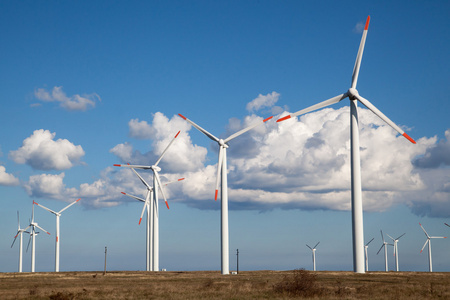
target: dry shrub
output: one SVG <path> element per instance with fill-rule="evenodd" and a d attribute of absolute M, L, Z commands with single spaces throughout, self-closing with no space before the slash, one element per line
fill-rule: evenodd
<path fill-rule="evenodd" d="M 307 271 L 303 269 L 297 269 L 293 271 L 292 276 L 285 276 L 282 281 L 274 285 L 274 290 L 276 293 L 287 294 L 290 296 L 294 296 L 309 297 L 320 296 L 322 293 L 322 289 L 318 286 L 317 281 L 316 275 L 311 272 Z"/>

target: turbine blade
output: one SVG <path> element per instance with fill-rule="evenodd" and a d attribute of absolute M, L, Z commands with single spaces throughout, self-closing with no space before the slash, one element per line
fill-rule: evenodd
<path fill-rule="evenodd" d="M 192 121 L 180 114 L 178 114 L 179 116 L 188 122 L 198 130 L 207 136 L 212 140 L 218 142 L 219 142 L 219 139 L 201 127 Z"/>
<path fill-rule="evenodd" d="M 20 224 L 19 211 L 17 211 L 18 225 L 18 230 L 20 230 Z"/>
<path fill-rule="evenodd" d="M 359 72 L 362 58 L 367 34 L 370 20 L 370 16 L 368 16 L 363 33 L 358 51 L 356 59 L 352 76 L 352 88 L 356 88 Z"/>
<path fill-rule="evenodd" d="M 223 154 L 224 148 L 225 147 L 221 146 L 219 148 L 219 154 L 217 170 L 216 182 L 215 189 L 215 201 L 217 201 L 218 195 L 219 184 L 221 176 L 221 170 L 223 163 Z"/>
<path fill-rule="evenodd" d="M 423 250 L 429 241 L 429 239 L 427 239 L 420 252 L 421 254 Z"/>
<path fill-rule="evenodd" d="M 237 137 L 250 130 L 260 125 L 273 118 L 273 116 L 270 117 L 265 119 L 261 121 L 255 123 L 233 134 L 224 140 L 224 143 L 226 143 Z"/>
<path fill-rule="evenodd" d="M 37 227 L 49 235 L 51 234 L 40 226 L 36 224 L 35 226 Z"/>
<path fill-rule="evenodd" d="M 61 213 L 73 205 L 79 201 L 80 201 L 81 198 L 80 198 L 76 200 L 70 204 L 66 206 L 66 207 L 59 211 L 59 213 Z"/>
<path fill-rule="evenodd" d="M 367 246 L 375 239 L 373 238 L 365 245 Z"/>
<path fill-rule="evenodd" d="M 443 223 L 447 226 L 450 227 L 450 225 L 446 223 Z"/>
<path fill-rule="evenodd" d="M 146 186 L 148 190 L 152 190 L 152 188 L 143 178 L 134 168 L 131 168 L 132 171 L 138 176 L 142 183 Z"/>
<path fill-rule="evenodd" d="M 34 202 L 34 204 L 50 212 L 51 213 L 52 213 L 56 215 L 57 215 L 57 212 L 54 211 L 36 202 Z"/>
<path fill-rule="evenodd" d="M 144 200 L 144 204 L 140 217 L 139 221 L 139 225 L 140 225 L 146 208 L 147 206 L 148 204 L 149 206 L 150 196 L 151 192 L 149 191 L 147 191 L 147 193 L 146 200 Z"/>
<path fill-rule="evenodd" d="M 26 252 L 28 252 L 29 246 L 30 246 L 31 238 L 32 235 L 30 233 L 30 236 L 27 246 Z"/>
<path fill-rule="evenodd" d="M 161 183 L 158 173 L 159 172 L 154 171 L 155 176 L 160 190 L 162 194 L 166 205 L 169 210 L 169 207 L 164 191 L 162 186 Z"/>
<path fill-rule="evenodd" d="M 432 236 L 429 238 L 448 238 L 446 237 L 442 237 Z"/>
<path fill-rule="evenodd" d="M 419 224 L 420 226 L 429 240 L 430 237 L 421 224 L 420 222 Z"/>
<path fill-rule="evenodd" d="M 19 231 L 15 236 L 13 241 L 11 247 L 12 248 L 17 238 L 20 233 Z"/>
<path fill-rule="evenodd" d="M 384 242 L 378 251 L 377 254 L 378 256 L 379 253 L 385 245 Z"/>
<path fill-rule="evenodd" d="M 153 167 L 149 166 L 139 165 L 121 164 L 115 164 L 112 166 L 125 167 L 137 169 L 150 169 Z"/>
<path fill-rule="evenodd" d="M 382 230 L 380 230 L 383 242 L 384 244 L 385 242 L 385 241 Z"/>
<path fill-rule="evenodd" d="M 320 240 L 314 247 L 314 249 L 317 247 L 320 242 Z"/>
<path fill-rule="evenodd" d="M 385 234 L 394 241 L 396 240 L 388 234 Z"/>
<path fill-rule="evenodd" d="M 307 243 L 306 245 L 309 249 L 313 250 Z"/>
<path fill-rule="evenodd" d="M 372 104 L 367 100 L 358 94 L 354 96 L 370 110 L 386 123 L 399 133 L 409 140 L 411 142 L 415 144 L 417 143 L 399 127 L 392 121 L 379 110 Z"/>
<path fill-rule="evenodd" d="M 334 97 L 329 99 L 299 111 L 281 118 L 276 121 L 276 122 L 280 122 L 297 116 L 300 115 L 305 114 L 312 111 L 331 105 L 336 103 L 348 97 L 347 93 Z"/>
<path fill-rule="evenodd" d="M 172 181 L 166 182 L 162 185 L 166 186 L 170 184 L 175 183 L 186 179 L 184 178 L 180 178 L 180 179 Z"/>
<path fill-rule="evenodd" d="M 407 233 L 405 233 L 401 235 L 395 240 L 398 240 L 403 236 Z"/>
<path fill-rule="evenodd" d="M 142 202 L 145 202 L 146 200 L 142 198 L 132 195 L 128 194 L 124 192 L 120 192 L 123 194 L 127 196 Z"/>
<path fill-rule="evenodd" d="M 180 132 L 179 130 L 178 132 L 175 136 L 167 146 L 160 156 L 155 164 L 155 166 L 157 166 L 163 157 L 166 152 L 173 143 L 178 136 Z"/>

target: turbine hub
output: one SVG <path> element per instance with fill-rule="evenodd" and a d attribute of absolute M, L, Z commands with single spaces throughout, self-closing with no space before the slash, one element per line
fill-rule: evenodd
<path fill-rule="evenodd" d="M 354 88 L 350 88 L 347 93 L 349 97 L 350 100 L 356 100 L 356 96 L 359 95 L 358 91 Z"/>
<path fill-rule="evenodd" d="M 224 146 L 225 144 L 223 139 L 219 139 L 219 144 L 220 146 Z"/>
<path fill-rule="evenodd" d="M 157 172 L 160 172 L 161 170 L 161 168 L 157 166 L 154 165 L 150 168 L 153 170 Z"/>

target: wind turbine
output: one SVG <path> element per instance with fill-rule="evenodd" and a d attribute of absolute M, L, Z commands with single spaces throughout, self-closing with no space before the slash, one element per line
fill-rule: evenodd
<path fill-rule="evenodd" d="M 379 230 L 381 231 L 381 235 L 382 237 L 383 243 L 378 252 L 377 251 L 377 256 L 382 249 L 384 246 L 385 260 L 385 271 L 388 272 L 388 264 L 387 247 L 389 245 L 393 245 L 388 243 L 387 243 L 384 238 L 382 231 L 383 230 Z"/>
<path fill-rule="evenodd" d="M 48 232 L 40 226 L 39 226 L 37 222 L 34 222 L 34 206 L 36 203 L 33 199 L 32 214 L 32 218 L 30 223 L 28 227 L 31 227 L 30 238 L 29 243 L 28 241 L 27 251 L 31 240 L 32 244 L 31 263 L 31 272 L 35 272 L 35 238 L 38 233 L 37 231 L 36 233 L 36 227 L 48 234 L 50 235 L 50 233 Z"/>
<path fill-rule="evenodd" d="M 419 224 L 420 226 L 424 232 L 427 238 L 426 242 L 425 243 L 420 252 L 421 254 L 428 242 L 428 246 L 429 264 L 429 272 L 432 272 L 432 263 L 431 246 L 431 239 L 434 238 L 447 238 L 445 237 L 441 237 L 429 236 L 427 232 L 425 230 L 421 224 L 420 222 Z"/>
<path fill-rule="evenodd" d="M 45 210 L 55 215 L 56 217 L 56 229 L 55 250 L 55 272 L 59 272 L 59 268 L 60 240 L 60 219 L 61 213 L 79 201 L 81 199 L 78 199 L 68 205 L 62 209 L 58 212 L 52 210 L 36 202 L 34 202 L 34 204 L 39 206 Z"/>
<path fill-rule="evenodd" d="M 395 239 L 389 235 L 387 234 L 393 241 L 394 243 L 394 253 L 395 259 L 396 269 L 397 273 L 399 271 L 398 256 L 398 241 L 401 237 L 405 235 L 407 233 L 405 233 Z"/>
<path fill-rule="evenodd" d="M 228 194 L 227 171 L 227 162 L 226 149 L 229 147 L 228 142 L 237 137 L 263 123 L 271 119 L 274 116 L 272 116 L 247 127 L 233 134 L 225 139 L 219 139 L 195 123 L 179 113 L 179 116 L 188 122 L 193 126 L 212 140 L 218 143 L 219 147 L 219 153 L 215 194 L 215 199 L 217 201 L 219 185 L 219 178 L 221 178 L 221 274 L 225 275 L 229 274 L 229 248 L 228 215 Z"/>
<path fill-rule="evenodd" d="M 178 132 L 165 149 L 160 156 L 154 165 L 148 166 L 142 165 L 118 164 L 114 164 L 114 166 L 125 167 L 131 168 L 140 179 L 147 188 L 147 194 L 146 198 L 139 222 L 140 225 L 144 213 L 147 208 L 147 214 L 153 215 L 153 227 L 151 232 L 153 233 L 153 238 L 149 237 L 150 231 L 147 232 L 147 242 L 151 239 L 153 240 L 153 271 L 159 271 L 159 216 L 158 193 L 158 187 L 161 192 L 165 201 L 166 206 L 169 210 L 169 206 L 161 184 L 160 178 L 158 172 L 162 171 L 158 165 L 168 149 L 179 135 L 180 131 Z M 153 188 L 148 185 L 145 181 L 134 169 L 152 170 L 153 174 Z M 146 257 L 151 257 L 150 253 L 148 252 Z M 147 226 L 150 226 L 149 221 L 147 218 Z M 151 201 L 150 199 L 151 193 L 153 196 Z M 149 265 L 149 259 L 147 259 L 147 265 Z M 150 191 L 151 189 L 153 193 Z"/>
<path fill-rule="evenodd" d="M 310 249 L 311 249 L 312 253 L 313 269 L 313 271 L 316 271 L 316 265 L 315 256 L 316 248 L 320 242 L 320 240 L 315 246 L 311 248 L 308 244 L 305 245 Z"/>
<path fill-rule="evenodd" d="M 12 248 L 18 236 L 20 236 L 19 239 L 19 267 L 18 272 L 22 272 L 23 260 L 22 258 L 23 254 L 23 234 L 24 232 L 28 233 L 30 232 L 26 231 L 30 226 L 30 225 L 27 227 L 23 229 L 20 228 L 20 224 L 19 213 L 17 210 L 18 224 L 18 229 L 17 234 L 16 234 L 12 243 L 11 248 Z"/>
<path fill-rule="evenodd" d="M 353 262 L 354 272 L 360 273 L 364 273 L 364 252 L 363 217 L 361 176 L 359 136 L 359 130 L 357 108 L 357 101 L 361 102 L 370 110 L 394 129 L 413 143 L 416 142 L 410 137 L 400 128 L 372 104 L 366 99 L 360 96 L 356 88 L 361 62 L 370 19 L 368 15 L 353 70 L 351 86 L 345 93 L 329 99 L 279 119 L 278 122 L 304 114 L 336 103 L 346 98 L 350 99 L 350 116 L 351 124 L 350 128 L 351 136 L 351 181 L 352 217 L 353 258 Z"/>
<path fill-rule="evenodd" d="M 145 203 L 144 207 L 147 213 L 146 240 L 146 271 L 153 271 L 153 240 L 153 222 L 151 222 L 153 213 L 153 200 L 146 201 L 153 198 L 153 188 L 149 186 L 143 178 L 136 172 L 134 168 L 131 168 L 134 173 L 140 178 L 142 182 L 146 185 L 147 191 L 146 199 L 141 198 L 121 191 L 122 194 L 137 200 Z M 173 181 L 162 184 L 167 186 L 168 184 L 181 181 L 186 178 L 181 178 L 176 181 Z M 142 216 L 139 222 L 141 222 Z"/>
<path fill-rule="evenodd" d="M 368 246 L 374 239 L 373 237 L 367 244 L 366 243 L 364 247 L 365 253 L 365 270 L 367 273 L 368 269 Z"/>

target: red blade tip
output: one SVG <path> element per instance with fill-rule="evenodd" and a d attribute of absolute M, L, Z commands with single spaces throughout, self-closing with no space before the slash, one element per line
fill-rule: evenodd
<path fill-rule="evenodd" d="M 369 15 L 366 21 L 365 27 L 364 30 L 368 30 L 370 19 L 370 15 Z"/>
<path fill-rule="evenodd" d="M 288 115 L 284 117 L 277 120 L 276 122 L 280 122 L 288 119 L 291 118 L 291 115 Z"/>
<path fill-rule="evenodd" d="M 410 136 L 405 133 L 403 133 L 403 136 L 408 139 L 408 140 L 414 144 L 416 144 L 416 143 Z"/>
<path fill-rule="evenodd" d="M 168 209 L 170 209 L 167 201 L 165 202 Z"/>
<path fill-rule="evenodd" d="M 180 131 L 179 130 L 175 137 L 176 139 L 178 135 L 179 135 Z"/>
<path fill-rule="evenodd" d="M 140 226 L 141 222 L 142 218 L 140 218 L 139 223 Z"/>
<path fill-rule="evenodd" d="M 120 167 L 122 165 L 118 164 L 115 164 L 112 166 L 116 166 Z"/>
<path fill-rule="evenodd" d="M 215 201 L 217 201 L 218 194 L 218 190 L 215 190 Z"/>
<path fill-rule="evenodd" d="M 178 114 L 179 116 L 185 120 L 186 120 L 186 116 L 185 118 L 182 114 Z"/>
<path fill-rule="evenodd" d="M 80 197 L 77 201 L 76 199 L 76 202 L 80 201 L 81 199 Z"/>
<path fill-rule="evenodd" d="M 263 120 L 263 122 L 265 122 L 273 118 L 273 116 L 272 116 L 270 117 L 269 117 Z"/>
<path fill-rule="evenodd" d="M 178 179 L 178 181 L 181 181 L 185 179 L 186 178 L 182 178 Z"/>
<path fill-rule="evenodd" d="M 120 192 L 125 195 L 127 194 L 124 192 Z"/>

